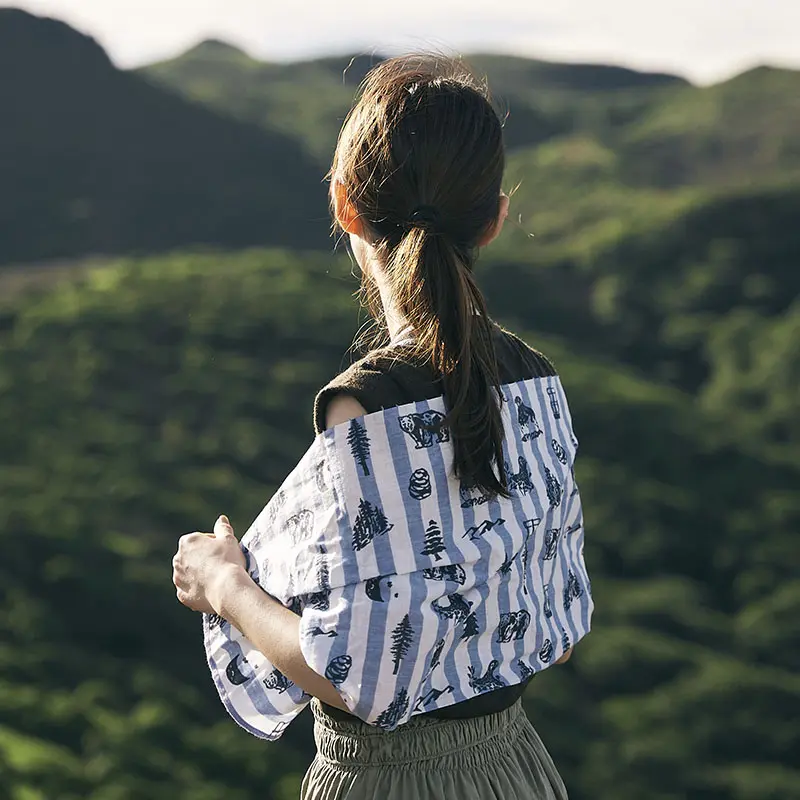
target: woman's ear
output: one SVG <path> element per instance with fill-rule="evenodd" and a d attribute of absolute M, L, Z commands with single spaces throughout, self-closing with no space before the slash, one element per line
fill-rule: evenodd
<path fill-rule="evenodd" d="M 501 232 L 505 221 L 508 215 L 510 202 L 509 196 L 501 191 L 500 197 L 499 210 L 497 219 L 478 242 L 478 247 L 483 247 L 491 243 Z"/>
<path fill-rule="evenodd" d="M 334 213 L 337 223 L 344 232 L 361 237 L 363 233 L 363 226 L 357 212 L 349 200 L 344 184 L 339 180 L 334 178 L 332 182 L 331 190 L 333 202 Z"/>

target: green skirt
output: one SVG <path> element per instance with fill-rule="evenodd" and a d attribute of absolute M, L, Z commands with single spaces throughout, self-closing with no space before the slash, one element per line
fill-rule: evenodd
<path fill-rule="evenodd" d="M 311 704 L 315 720 L 314 731 L 318 752 L 303 781 L 300 800 L 438 800 L 450 798 L 459 800 L 566 800 L 567 792 L 552 760 L 525 713 L 521 699 L 505 711 L 467 720 L 438 720 L 419 715 L 390 733 L 358 721 L 337 721 L 326 714 L 315 699 Z"/>

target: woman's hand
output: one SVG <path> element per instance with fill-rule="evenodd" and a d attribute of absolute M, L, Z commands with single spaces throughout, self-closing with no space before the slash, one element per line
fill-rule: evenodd
<path fill-rule="evenodd" d="M 173 582 L 176 587 L 178 601 L 196 612 L 219 613 L 220 582 L 227 580 L 233 571 L 246 569 L 246 560 L 227 517 L 221 515 L 215 525 L 213 534 L 195 532 L 180 537 L 177 553 L 173 559 Z"/>

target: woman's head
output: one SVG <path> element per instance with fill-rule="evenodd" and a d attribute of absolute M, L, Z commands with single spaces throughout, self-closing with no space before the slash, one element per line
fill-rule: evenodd
<path fill-rule="evenodd" d="M 455 472 L 462 481 L 495 493 L 506 494 L 502 450 L 502 427 L 496 386 L 499 381 L 492 332 L 485 303 L 471 273 L 479 248 L 498 234 L 507 211 L 508 198 L 501 194 L 504 160 L 501 122 L 488 99 L 486 89 L 457 61 L 430 56 L 411 56 L 386 60 L 369 73 L 341 132 L 332 167 L 332 202 L 337 224 L 350 235 L 362 270 L 368 305 L 379 324 L 385 311 L 394 313 L 413 329 L 415 353 L 429 362 L 442 379 L 455 455 Z"/>

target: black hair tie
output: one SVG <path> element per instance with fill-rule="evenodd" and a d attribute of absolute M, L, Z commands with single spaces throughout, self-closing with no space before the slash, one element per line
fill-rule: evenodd
<path fill-rule="evenodd" d="M 409 227 L 413 228 L 415 227 L 422 228 L 431 232 L 436 232 L 440 225 L 441 218 L 438 210 L 435 206 L 429 205 L 419 205 L 411 214 L 409 220 Z"/>

